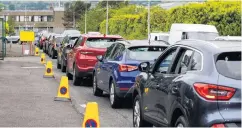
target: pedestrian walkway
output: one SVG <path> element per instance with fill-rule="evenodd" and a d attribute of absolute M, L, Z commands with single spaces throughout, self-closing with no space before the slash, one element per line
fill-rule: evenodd
<path fill-rule="evenodd" d="M 1 101 L 0 108 L 0 127 L 57 127 L 81 127 L 81 115 L 72 107 L 70 102 L 62 102 L 54 101 L 59 83 L 51 78 L 43 78 L 44 66 L 39 63 L 39 57 L 25 57 L 5 58 L 5 60 L 0 62 L 0 100 Z"/>

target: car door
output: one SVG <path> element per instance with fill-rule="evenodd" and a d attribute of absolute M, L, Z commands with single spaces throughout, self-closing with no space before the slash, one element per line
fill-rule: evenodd
<path fill-rule="evenodd" d="M 168 121 L 169 114 L 171 106 L 172 103 L 178 98 L 179 90 L 181 86 L 179 82 L 176 82 L 176 79 L 178 79 L 182 77 L 181 73 L 182 74 L 186 72 L 188 68 L 192 54 L 193 54 L 193 50 L 181 48 L 179 48 L 179 50 L 174 58 L 171 63 L 170 67 L 166 73 L 159 73 L 160 70 L 162 72 L 163 65 L 162 62 L 159 68 L 157 68 L 156 76 L 160 76 L 160 77 L 157 81 L 159 82 L 155 84 L 158 86 L 157 87 L 155 91 L 156 94 L 157 92 L 158 100 L 156 106 L 159 122 L 162 126 L 167 126 L 169 122 Z"/>
<path fill-rule="evenodd" d="M 149 117 L 150 118 L 154 121 L 157 122 L 159 121 L 157 113 L 158 112 L 157 108 L 157 104 L 160 102 L 159 95 L 159 91 L 157 91 L 157 87 L 158 88 L 160 83 L 163 78 L 163 74 L 167 73 L 171 67 L 172 61 L 177 51 L 177 47 L 173 47 L 160 56 L 155 64 L 153 69 L 152 70 L 150 74 L 149 72 L 148 78 L 145 85 L 145 93 L 143 93 L 143 99 L 144 111 L 144 115 Z"/>
<path fill-rule="evenodd" d="M 97 75 L 96 73 L 97 77 L 97 83 L 99 87 L 100 88 L 106 91 L 108 90 L 105 89 L 105 85 L 104 80 L 107 74 L 106 73 L 106 67 L 107 61 L 111 59 L 111 56 L 116 45 L 117 44 L 113 44 L 109 47 L 108 47 L 106 52 L 105 53 L 104 58 L 103 56 L 103 61 L 99 62 L 101 61 L 98 62 L 97 69 Z"/>
<path fill-rule="evenodd" d="M 72 48 L 68 54 L 68 60 L 67 67 L 68 65 L 68 70 L 71 74 L 73 71 L 73 67 L 74 69 L 73 65 L 75 61 L 75 58 L 76 54 L 80 48 L 80 45 L 83 40 L 84 39 L 80 36 L 77 40 Z"/>
<path fill-rule="evenodd" d="M 115 76 L 112 77 L 115 83 L 118 73 L 117 75 L 118 71 L 114 69 L 118 69 L 119 65 L 119 58 L 121 54 L 122 56 L 123 51 L 124 53 L 125 47 L 123 44 L 118 43 L 115 48 L 113 52 L 113 54 L 112 54 L 110 59 L 106 61 L 106 66 L 105 70 L 107 71 L 103 71 L 108 75 L 105 76 L 108 76 L 104 78 L 105 88 L 107 90 L 109 90 L 109 84 L 110 76 L 114 75 L 113 74 L 113 71 Z"/>

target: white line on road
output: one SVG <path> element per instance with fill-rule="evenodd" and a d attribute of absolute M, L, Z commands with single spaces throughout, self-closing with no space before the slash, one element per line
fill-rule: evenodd
<path fill-rule="evenodd" d="M 86 104 L 80 104 L 81 107 L 86 108 Z"/>
<path fill-rule="evenodd" d="M 35 69 L 43 68 L 45 67 L 20 67 L 22 68 Z"/>

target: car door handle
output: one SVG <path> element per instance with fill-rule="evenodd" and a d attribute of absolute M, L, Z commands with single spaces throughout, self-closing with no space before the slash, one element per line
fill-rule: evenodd
<path fill-rule="evenodd" d="M 172 93 L 178 93 L 179 92 L 179 88 L 177 86 L 173 86 L 172 89 Z"/>

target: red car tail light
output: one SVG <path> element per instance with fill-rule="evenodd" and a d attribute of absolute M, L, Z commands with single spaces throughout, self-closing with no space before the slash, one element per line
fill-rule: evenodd
<path fill-rule="evenodd" d="M 223 124 L 214 124 L 213 123 L 212 128 L 225 128 L 225 125 Z"/>
<path fill-rule="evenodd" d="M 137 66 L 127 65 L 121 65 L 123 64 L 119 65 L 119 71 L 122 72 L 133 71 L 138 69 L 138 67 Z"/>
<path fill-rule="evenodd" d="M 233 88 L 221 86 L 217 85 L 201 83 L 195 83 L 194 86 L 195 89 L 200 96 L 208 100 L 230 100 L 235 93 L 235 89 Z"/>

